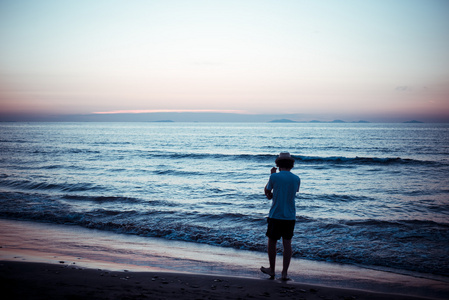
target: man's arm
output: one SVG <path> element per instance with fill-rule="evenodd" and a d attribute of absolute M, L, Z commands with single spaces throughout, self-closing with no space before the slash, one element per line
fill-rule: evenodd
<path fill-rule="evenodd" d="M 273 198 L 273 194 L 272 191 L 267 188 L 268 184 L 267 184 L 264 189 L 264 192 L 267 198 L 270 200 Z M 274 166 L 271 170 L 271 174 L 277 173 L 276 172 L 277 169 Z"/>
<path fill-rule="evenodd" d="M 273 194 L 272 191 L 267 189 L 267 185 L 269 184 L 267 184 L 264 189 L 264 192 L 267 198 L 267 199 L 271 200 L 273 198 Z"/>

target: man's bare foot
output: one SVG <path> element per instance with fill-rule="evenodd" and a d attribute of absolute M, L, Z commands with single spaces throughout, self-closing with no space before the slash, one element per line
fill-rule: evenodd
<path fill-rule="evenodd" d="M 286 273 L 284 274 L 283 272 L 282 275 L 281 280 L 283 281 L 287 281 L 291 280 L 290 277 L 289 279 Z"/>
<path fill-rule="evenodd" d="M 270 268 L 266 268 L 262 266 L 260 269 L 262 273 L 266 274 L 270 276 L 270 279 L 274 279 L 275 277 L 275 273 L 271 271 L 271 269 Z"/>

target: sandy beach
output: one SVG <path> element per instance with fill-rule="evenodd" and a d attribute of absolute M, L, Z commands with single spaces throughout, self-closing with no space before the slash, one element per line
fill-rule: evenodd
<path fill-rule="evenodd" d="M 346 289 L 342 289 L 296 283 L 284 283 L 277 280 L 268 280 L 210 275 L 157 272 L 122 272 L 97 269 L 91 269 L 79 268 L 75 265 L 68 265 L 63 262 L 59 265 L 53 264 L 10 262 L 2 261 L 0 265 L 0 278 L 3 293 L 12 295 L 10 299 L 271 299 L 400 299 L 424 299 L 415 297 Z"/>
<path fill-rule="evenodd" d="M 446 299 L 449 294 L 449 286 L 447 278 L 429 276 L 425 278 L 415 274 L 402 274 L 343 265 L 294 260 L 292 264 L 291 281 L 269 280 L 257 269 L 267 261 L 264 255 L 247 251 L 238 251 L 186 243 L 120 235 L 70 226 L 0 220 L 1 231 L 0 266 L 0 280 L 3 292 L 13 295 L 10 299 L 232 299 Z"/>

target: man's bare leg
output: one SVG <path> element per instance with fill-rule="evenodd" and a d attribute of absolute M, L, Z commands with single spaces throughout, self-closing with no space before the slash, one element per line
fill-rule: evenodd
<path fill-rule="evenodd" d="M 276 256 L 277 244 L 277 240 L 269 238 L 268 241 L 268 254 L 270 266 L 273 276 L 274 276 L 275 272 Z"/>
<path fill-rule="evenodd" d="M 261 267 L 261 271 L 266 274 L 270 276 L 272 278 L 274 278 L 275 274 L 276 253 L 277 241 L 277 240 L 269 238 L 268 237 L 268 242 L 267 249 L 270 267 L 269 269 L 267 268 Z"/>
<path fill-rule="evenodd" d="M 288 240 L 283 239 L 283 262 L 282 279 L 285 280 L 289 280 L 287 275 L 292 255 L 292 251 L 291 240 L 292 239 Z"/>

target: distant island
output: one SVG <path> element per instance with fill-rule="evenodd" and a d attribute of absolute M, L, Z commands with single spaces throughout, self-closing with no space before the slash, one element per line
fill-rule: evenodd
<path fill-rule="evenodd" d="M 331 121 L 322 121 L 318 120 L 304 121 L 296 121 L 289 119 L 276 119 L 268 122 L 271 123 L 371 123 L 370 121 L 362 120 L 356 121 L 352 121 L 348 122 L 343 120 L 338 119 Z M 408 121 L 405 121 L 401 123 L 413 124 L 417 124 L 424 123 L 424 122 L 416 120 L 412 120 Z"/>
<path fill-rule="evenodd" d="M 149 121 L 152 122 L 156 122 L 165 123 L 163 122 L 167 123 L 175 122 L 172 120 L 158 120 L 154 121 Z"/>
<path fill-rule="evenodd" d="M 324 121 L 314 120 L 308 122 L 310 123 L 347 123 L 347 122 L 342 120 L 336 119 L 338 120 L 328 121 Z M 360 120 L 358 121 L 353 121 L 349 123 L 372 123 L 369 121 L 364 120 Z"/>
<path fill-rule="evenodd" d="M 306 122 L 308 121 L 294 121 L 290 119 L 276 119 L 268 122 L 271 123 L 346 123 L 348 122 L 338 119 L 331 121 L 327 121 L 313 120 Z M 358 121 L 354 121 L 350 123 L 371 123 L 371 122 L 364 120 L 360 120 Z"/>

